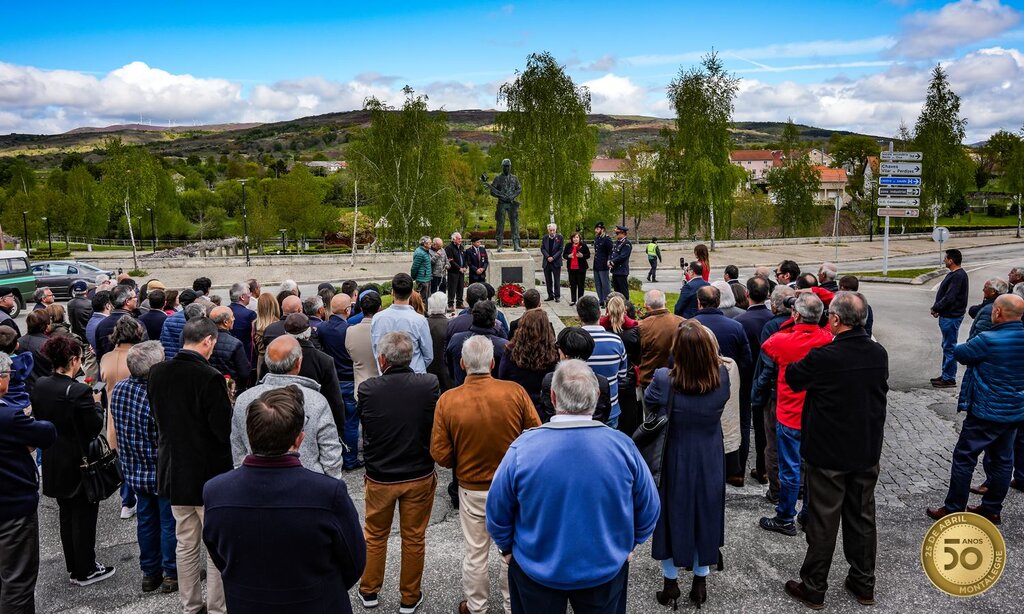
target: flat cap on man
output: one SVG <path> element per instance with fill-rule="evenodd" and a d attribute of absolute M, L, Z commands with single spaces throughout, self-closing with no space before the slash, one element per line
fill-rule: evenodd
<path fill-rule="evenodd" d="M 289 334 L 296 335 L 304 333 L 305 331 L 309 329 L 309 319 L 306 315 L 299 313 L 292 313 L 287 316 L 284 322 L 285 331 Z"/>

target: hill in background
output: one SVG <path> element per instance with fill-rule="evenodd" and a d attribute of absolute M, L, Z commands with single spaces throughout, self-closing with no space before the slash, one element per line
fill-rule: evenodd
<path fill-rule="evenodd" d="M 352 132 L 368 125 L 370 114 L 364 110 L 305 117 L 288 121 L 260 124 L 226 124 L 170 127 L 136 124 L 78 128 L 63 134 L 51 135 L 12 134 L 0 136 L 0 156 L 26 155 L 35 168 L 55 167 L 66 153 L 90 154 L 100 147 L 105 139 L 115 136 L 128 143 L 144 145 L 158 156 L 176 157 L 242 154 L 252 156 L 267 154 L 276 156 L 293 155 L 313 159 L 345 159 L 344 150 Z M 672 126 L 672 120 L 652 117 L 595 114 L 588 117 L 589 123 L 597 127 L 599 135 L 598 156 L 616 156 L 635 143 L 658 143 L 662 129 Z M 488 147 L 499 140 L 495 125 L 496 110 L 461 110 L 447 112 L 451 139 Z M 739 149 L 763 147 L 779 140 L 784 126 L 784 122 L 735 122 L 732 131 L 734 142 Z M 834 133 L 854 134 L 798 124 L 801 139 L 808 142 L 825 142 Z"/>

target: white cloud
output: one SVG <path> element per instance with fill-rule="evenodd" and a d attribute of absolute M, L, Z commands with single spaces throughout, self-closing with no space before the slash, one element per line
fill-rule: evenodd
<path fill-rule="evenodd" d="M 996 0 L 961 0 L 944 6 L 937 11 L 918 11 L 905 20 L 903 33 L 898 44 L 889 51 L 890 55 L 916 59 L 936 59 L 960 47 L 989 39 L 1015 27 L 1021 21 L 1021 12 Z"/>
<path fill-rule="evenodd" d="M 599 78 L 587 81 L 581 84 L 591 91 L 592 113 L 599 113 L 623 115 L 642 114 L 649 112 L 647 106 L 647 91 L 633 83 L 629 78 L 609 73 Z"/>
<path fill-rule="evenodd" d="M 773 85 L 754 79 L 742 80 L 736 103 L 736 119 L 743 121 L 779 121 L 791 115 L 795 122 L 829 128 L 852 130 L 883 136 L 893 134 L 902 119 L 912 126 L 920 111 L 930 77 L 930 67 L 897 65 L 884 72 L 857 79 L 815 84 L 799 84 L 789 81 Z M 1013 102 L 1024 98 L 1024 55 L 1016 50 L 996 47 L 977 51 L 945 65 L 949 75 L 951 88 L 962 97 L 961 113 L 968 119 L 968 141 L 981 140 L 999 129 L 1017 130 L 1024 122 L 1024 110 Z"/>
<path fill-rule="evenodd" d="M 755 59 L 805 58 L 854 56 L 881 52 L 891 47 L 896 43 L 896 39 L 888 36 L 879 36 L 870 38 L 851 40 L 823 40 L 776 44 L 756 47 L 718 50 L 719 55 L 724 58 Z M 706 54 L 708 50 L 671 54 L 630 56 L 623 59 L 624 63 L 636 66 L 649 66 L 697 62 Z"/>

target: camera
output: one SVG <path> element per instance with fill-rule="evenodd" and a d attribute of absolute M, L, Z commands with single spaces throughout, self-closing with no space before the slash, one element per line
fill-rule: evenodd
<path fill-rule="evenodd" d="M 687 266 L 687 262 L 684 256 L 679 259 L 679 265 L 681 269 L 685 269 Z"/>
<path fill-rule="evenodd" d="M 794 307 L 797 300 L 797 296 L 790 296 L 792 297 L 787 297 L 783 300 L 783 304 L 786 308 L 791 309 Z"/>

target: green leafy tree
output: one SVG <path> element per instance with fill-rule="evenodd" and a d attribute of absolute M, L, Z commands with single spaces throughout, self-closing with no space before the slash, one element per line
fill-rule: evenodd
<path fill-rule="evenodd" d="M 1017 238 L 1021 237 L 1021 223 L 1022 215 L 1021 211 L 1022 201 L 1022 194 L 1024 194 L 1024 139 L 1018 139 L 1011 152 L 1005 165 L 1004 170 L 1003 181 L 1007 188 L 1014 197 L 1016 203 L 1017 221 Z"/>
<path fill-rule="evenodd" d="M 914 146 L 923 153 L 922 185 L 922 202 L 931 202 L 933 217 L 933 224 L 937 226 L 939 214 L 956 200 L 962 197 L 974 182 L 974 167 L 962 144 L 965 137 L 967 119 L 960 116 L 960 97 L 950 89 L 947 74 L 939 64 L 933 69 L 924 105 L 914 127 Z"/>
<path fill-rule="evenodd" d="M 513 161 L 513 172 L 519 177 L 523 190 L 519 200 L 523 203 L 522 219 L 538 227 L 549 221 L 557 221 L 567 229 L 581 222 L 586 213 L 583 206 L 586 188 L 590 179 L 590 164 L 596 153 L 597 131 L 586 123 L 591 106 L 591 97 L 588 88 L 577 86 L 549 52 L 529 54 L 526 67 L 513 82 L 502 85 L 498 94 L 498 101 L 506 105 L 507 111 L 497 114 L 496 123 L 501 135 L 502 151 Z"/>
<path fill-rule="evenodd" d="M 785 158 L 783 165 L 768 172 L 767 179 L 770 197 L 774 204 L 776 221 L 781 228 L 783 236 L 794 236 L 812 230 L 819 225 L 821 209 L 815 205 L 815 196 L 820 188 L 820 175 L 807 154 L 799 151 L 799 133 L 791 118 L 787 121 L 782 137 L 782 148 Z"/>
<path fill-rule="evenodd" d="M 306 236 L 321 237 L 329 232 L 336 232 L 336 210 L 323 204 L 323 199 L 326 193 L 326 186 L 309 172 L 305 166 L 299 164 L 293 171 L 280 180 L 273 180 L 269 185 L 268 201 L 281 228 L 286 229 L 287 233 L 295 237 Z"/>
<path fill-rule="evenodd" d="M 1003 130 L 999 130 L 990 136 L 988 140 L 976 150 L 979 160 L 976 171 L 976 184 L 978 189 L 982 190 L 992 178 L 1004 172 L 1012 157 L 1021 138 L 1017 134 Z"/>
<path fill-rule="evenodd" d="M 674 146 L 679 158 L 667 162 L 674 165 L 678 174 L 674 179 L 674 188 L 668 213 L 678 227 L 681 219 L 685 216 L 690 226 L 706 230 L 711 238 L 712 249 L 717 235 L 728 236 L 735 190 L 745 178 L 745 172 L 730 162 L 731 137 L 729 132 L 739 80 L 726 72 L 716 53 L 712 52 L 704 57 L 700 66 L 681 70 L 668 89 L 669 100 L 676 113 Z"/>
<path fill-rule="evenodd" d="M 753 238 L 762 230 L 766 228 L 771 224 L 774 214 L 774 210 L 766 194 L 761 190 L 749 191 L 744 190 L 742 194 L 737 198 L 733 211 L 733 228 L 744 228 L 747 239 Z"/>
<path fill-rule="evenodd" d="M 646 143 L 633 144 L 626 150 L 624 167 L 618 177 L 626 186 L 626 210 L 630 219 L 630 226 L 636 237 L 640 237 L 640 229 L 642 221 L 657 210 L 654 205 L 652 194 L 654 187 L 657 157 L 653 149 Z"/>
<path fill-rule="evenodd" d="M 368 99 L 363 107 L 370 112 L 370 125 L 349 148 L 349 157 L 357 177 L 374 185 L 380 217 L 384 220 L 380 230 L 385 242 L 398 243 L 408 248 L 418 236 L 451 227 L 452 213 L 449 189 L 444 173 L 444 139 L 447 133 L 447 119 L 443 113 L 429 114 L 427 108 L 427 98 L 417 94 L 407 85 L 403 90 L 405 99 L 401 109 L 397 110 L 374 98 Z M 291 174 L 298 172 L 298 165 Z"/>
<path fill-rule="evenodd" d="M 123 214 L 132 248 L 134 268 L 138 270 L 137 250 L 133 222 L 133 212 L 137 215 L 148 207 L 152 207 L 156 200 L 158 184 L 158 174 L 165 172 L 151 154 L 141 147 L 124 145 L 119 139 L 110 139 L 104 144 L 108 157 L 104 165 L 104 174 L 100 184 L 100 197 L 109 209 L 117 209 Z"/>
<path fill-rule="evenodd" d="M 87 237 L 97 237 L 106 233 L 109 222 L 109 208 L 102 206 L 96 196 L 96 183 L 84 164 L 74 166 L 66 173 L 65 190 L 66 197 L 73 207 L 81 211 L 82 217 L 78 230 Z"/>

